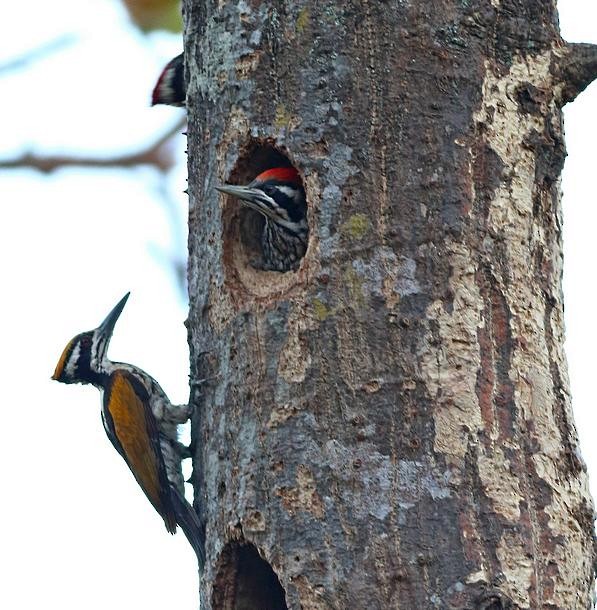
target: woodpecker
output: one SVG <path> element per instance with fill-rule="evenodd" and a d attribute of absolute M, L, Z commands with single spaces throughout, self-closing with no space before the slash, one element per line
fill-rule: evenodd
<path fill-rule="evenodd" d="M 152 93 L 152 106 L 162 104 L 183 107 L 186 103 L 186 86 L 184 78 L 184 54 L 180 54 L 170 61 L 164 68 L 160 75 Z"/>
<path fill-rule="evenodd" d="M 308 235 L 308 226 L 306 216 L 306 195 L 298 171 L 292 167 L 277 167 L 261 172 L 248 186 L 224 185 L 215 188 L 219 191 L 237 198 L 246 206 L 260 213 L 265 218 L 261 241 L 263 261 L 259 267 L 263 269 L 283 272 L 297 269 L 306 251 Z"/>
<path fill-rule="evenodd" d="M 204 546 L 203 531 L 196 512 L 184 498 L 184 484 L 181 467 L 181 458 L 189 456 L 188 448 L 178 442 L 177 425 L 189 420 L 190 412 L 188 405 L 173 405 L 157 382 L 140 368 L 129 364 L 110 361 L 107 357 L 108 346 L 116 323 L 129 297 L 128 292 L 96 329 L 78 334 L 65 347 L 51 379 L 68 384 L 77 383 L 94 385 L 103 393 L 102 421 L 108 437 L 129 468 L 148 499 L 164 521 L 167 531 L 174 534 L 178 523 L 196 553 L 201 571 L 204 565 Z"/>

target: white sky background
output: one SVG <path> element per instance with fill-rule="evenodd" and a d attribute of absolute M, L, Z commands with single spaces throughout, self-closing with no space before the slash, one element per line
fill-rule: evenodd
<path fill-rule="evenodd" d="M 188 395 L 188 351 L 184 324 L 187 309 L 164 257 L 180 255 L 186 244 L 185 234 L 176 236 L 160 195 L 164 185 L 176 203 L 184 227 L 186 218 L 184 137 L 173 142 L 173 152 L 181 161 L 164 184 L 158 172 L 148 168 L 129 171 L 66 169 L 46 175 L 30 171 L 0 171 L 0 256 L 3 285 L 0 314 L 0 368 L 3 373 L 2 441 L 0 445 L 3 485 L 0 513 L 1 607 L 9 609 L 58 608 L 62 610 L 197 608 L 197 578 L 193 553 L 181 532 L 171 538 L 106 437 L 100 421 L 100 397 L 94 388 L 51 383 L 50 377 L 63 347 L 74 334 L 95 327 L 128 289 L 133 293 L 117 325 L 110 351 L 111 358 L 137 364 L 155 376 L 174 402 L 184 402 Z M 12 158 L 24 152 L 111 155 L 141 149 L 181 117 L 182 110 L 148 107 L 149 93 L 163 64 L 182 49 L 181 37 L 166 34 L 140 35 L 129 25 L 121 4 L 107 0 L 41 0 L 31 3 L 11 3 L 0 10 L 0 66 L 67 33 L 74 35 L 73 43 L 18 70 L 0 73 L 0 158 Z M 596 205 L 597 86 L 593 85 L 566 109 L 567 160 L 564 173 L 566 344 L 570 367 L 576 422 L 583 452 L 596 490 L 597 468 L 594 386 L 597 334 L 595 322 Z M 562 33 L 569 41 L 597 42 L 597 7 L 594 0 L 560 0 Z"/>

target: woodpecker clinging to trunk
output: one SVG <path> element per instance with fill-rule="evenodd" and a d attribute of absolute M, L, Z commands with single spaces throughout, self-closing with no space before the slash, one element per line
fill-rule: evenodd
<path fill-rule="evenodd" d="M 152 93 L 152 106 L 162 104 L 176 106 L 185 106 L 186 102 L 186 87 L 184 77 L 184 54 L 180 54 L 170 61 L 164 68 L 160 75 Z"/>
<path fill-rule="evenodd" d="M 172 405 L 159 384 L 148 374 L 133 365 L 110 361 L 107 357 L 108 346 L 116 323 L 128 299 L 128 292 L 96 329 L 78 334 L 66 346 L 55 369 L 52 379 L 68 384 L 73 383 L 92 384 L 103 392 L 102 419 L 105 430 L 111 442 L 127 464 L 148 499 L 163 519 L 168 532 L 175 533 L 178 523 L 195 551 L 201 570 L 204 564 L 204 546 L 203 533 L 197 514 L 184 498 L 184 485 L 181 467 L 181 459 L 188 456 L 188 449 L 177 440 L 177 424 L 187 421 L 191 413 L 186 405 Z"/>
<path fill-rule="evenodd" d="M 306 251 L 308 235 L 306 196 L 298 171 L 292 167 L 277 167 L 262 172 L 247 186 L 224 185 L 215 188 L 223 193 L 236 197 L 246 206 L 262 214 L 265 220 L 261 240 L 263 262 L 261 266 L 264 270 L 285 271 L 297 269 Z"/>

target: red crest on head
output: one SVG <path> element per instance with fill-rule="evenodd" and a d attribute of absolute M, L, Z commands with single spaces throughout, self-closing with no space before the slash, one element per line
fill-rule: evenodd
<path fill-rule="evenodd" d="M 293 167 L 275 167 L 267 170 L 258 175 L 255 180 L 257 182 L 265 182 L 274 180 L 289 183 L 300 184 L 300 179 L 298 171 Z"/>

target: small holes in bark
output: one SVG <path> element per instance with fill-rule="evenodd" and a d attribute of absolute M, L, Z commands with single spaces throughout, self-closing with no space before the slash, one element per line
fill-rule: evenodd
<path fill-rule="evenodd" d="M 220 557 L 218 572 L 214 582 L 212 604 L 213 610 L 287 610 L 284 590 L 269 563 L 262 558 L 253 544 L 228 543 Z"/>
<path fill-rule="evenodd" d="M 228 284 L 233 290 L 243 289 L 257 296 L 264 296 L 273 292 L 278 292 L 295 283 L 294 277 L 304 255 L 297 256 L 295 250 L 289 250 L 295 260 L 294 264 L 296 268 L 281 272 L 273 270 L 264 270 L 263 234 L 265 222 L 264 216 L 259 212 L 246 206 L 236 197 L 226 194 L 224 198 L 223 223 L 224 259 Z M 230 175 L 224 178 L 227 184 L 246 186 L 264 171 L 278 167 L 287 168 L 295 167 L 282 149 L 276 147 L 269 140 L 251 140 L 243 149 L 235 166 Z M 292 213 L 295 217 L 290 220 L 297 219 L 296 208 Z"/>

